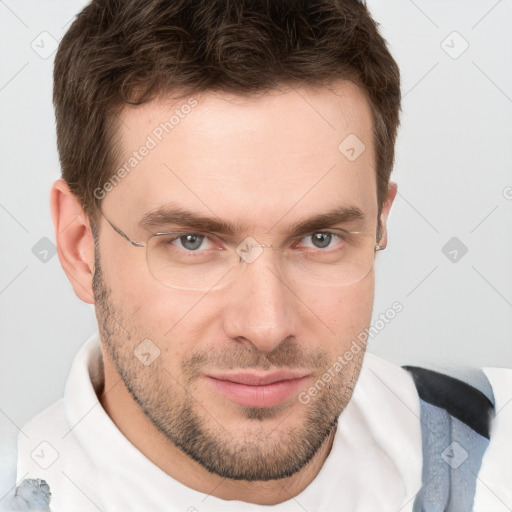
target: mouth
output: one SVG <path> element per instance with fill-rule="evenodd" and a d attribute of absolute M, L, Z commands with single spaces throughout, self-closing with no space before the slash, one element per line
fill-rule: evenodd
<path fill-rule="evenodd" d="M 279 370 L 281 371 L 260 373 L 256 372 L 241 372 L 211 375 L 206 375 L 205 379 L 219 392 L 231 401 L 243 406 L 265 408 L 276 406 L 295 396 L 310 378 L 309 374 L 304 371 Z"/>

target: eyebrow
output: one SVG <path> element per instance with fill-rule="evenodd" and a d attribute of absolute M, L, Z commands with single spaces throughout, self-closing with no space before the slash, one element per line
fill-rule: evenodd
<path fill-rule="evenodd" d="M 239 222 L 234 223 L 215 217 L 204 216 L 178 206 L 170 204 L 148 212 L 143 216 L 139 223 L 140 227 L 148 231 L 153 231 L 164 226 L 171 224 L 181 228 L 189 228 L 227 235 L 236 235 L 248 230 L 246 226 Z M 332 210 L 302 220 L 289 226 L 288 231 L 294 235 L 351 222 L 364 223 L 365 216 L 362 210 L 356 206 L 341 206 Z"/>

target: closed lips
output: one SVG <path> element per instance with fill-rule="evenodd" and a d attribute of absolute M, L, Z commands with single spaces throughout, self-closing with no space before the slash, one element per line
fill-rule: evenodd
<path fill-rule="evenodd" d="M 297 372 L 282 371 L 266 374 L 244 373 L 213 375 L 209 375 L 209 377 L 219 380 L 229 381 L 235 383 L 256 386 L 261 386 L 275 383 L 276 382 L 295 379 L 299 379 L 306 376 L 308 372 Z"/>
<path fill-rule="evenodd" d="M 252 372 L 243 372 L 206 376 L 206 380 L 211 383 L 216 391 L 221 393 L 226 398 L 235 403 L 248 407 L 272 407 L 282 403 L 296 395 L 300 389 L 309 378 L 308 374 L 303 371 L 278 371 L 265 374 L 260 374 Z"/>

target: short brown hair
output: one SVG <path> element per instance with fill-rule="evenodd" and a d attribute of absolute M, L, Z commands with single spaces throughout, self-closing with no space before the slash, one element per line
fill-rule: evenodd
<path fill-rule="evenodd" d="M 400 72 L 365 4 L 356 0 L 94 0 L 79 13 L 61 42 L 55 60 L 53 97 L 56 114 L 57 138 L 63 177 L 94 224 L 101 204 L 93 191 L 104 185 L 115 172 L 117 159 L 116 150 L 117 116 L 126 104 L 140 104 L 161 95 L 179 91 L 184 96 L 211 90 L 246 95 L 264 92 L 281 86 L 324 85 L 340 80 L 351 80 L 363 90 L 372 108 L 376 154 L 376 172 L 379 213 L 385 200 L 394 158 L 394 146 L 399 123 L 400 103 Z"/>

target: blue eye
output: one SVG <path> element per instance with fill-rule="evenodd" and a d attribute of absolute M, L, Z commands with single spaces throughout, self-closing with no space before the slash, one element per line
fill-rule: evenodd
<path fill-rule="evenodd" d="M 191 251 L 195 251 L 200 248 L 205 238 L 205 235 L 191 233 L 189 234 L 185 234 L 176 238 L 174 241 L 179 240 L 183 247 L 187 250 Z"/>
<path fill-rule="evenodd" d="M 311 235 L 311 239 L 315 246 L 319 248 L 324 248 L 329 246 L 332 240 L 333 236 L 333 233 L 319 232 Z"/>
<path fill-rule="evenodd" d="M 300 240 L 308 241 L 304 245 L 304 247 L 312 249 L 328 249 L 333 248 L 333 244 L 337 239 L 341 241 L 343 240 L 341 236 L 332 232 L 322 231 L 309 234 Z"/>

